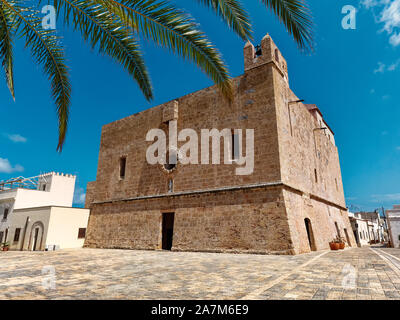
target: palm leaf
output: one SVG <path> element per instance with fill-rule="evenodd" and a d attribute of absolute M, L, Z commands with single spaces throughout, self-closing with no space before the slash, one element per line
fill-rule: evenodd
<path fill-rule="evenodd" d="M 64 22 L 70 25 L 72 17 L 72 25 L 81 32 L 83 38 L 91 44 L 92 48 L 97 46 L 100 53 L 108 55 L 119 62 L 122 67 L 134 78 L 147 100 L 153 99 L 153 94 L 150 80 L 138 43 L 130 30 L 116 20 L 114 16 L 104 7 L 91 0 L 82 1 L 78 0 L 55 0 L 54 2 L 57 12 L 64 12 Z"/>
<path fill-rule="evenodd" d="M 249 16 L 239 0 L 195 0 L 198 2 L 214 10 L 216 14 L 220 16 L 229 27 L 235 32 L 244 40 L 252 39 L 252 33 L 250 20 Z"/>
<path fill-rule="evenodd" d="M 193 62 L 208 75 L 219 88 L 224 96 L 230 101 L 233 96 L 232 84 L 227 69 L 215 47 L 210 43 L 204 33 L 198 30 L 198 27 L 192 18 L 187 14 L 165 1 L 145 0 L 122 0 L 118 1 L 110 0 L 94 0 L 100 5 L 108 8 L 108 10 L 118 16 L 125 25 L 130 27 L 141 35 L 146 39 L 154 41 L 158 45 L 164 47 L 186 59 Z"/>
<path fill-rule="evenodd" d="M 15 30 L 14 23 L 10 10 L 7 9 L 1 1 L 0 3 L 0 58 L 2 61 L 2 65 L 5 71 L 7 85 L 14 100 L 15 100 L 14 82 L 13 71 L 13 55 L 12 38 L 14 34 Z"/>
<path fill-rule="evenodd" d="M 44 72 L 48 77 L 51 83 L 51 90 L 52 96 L 55 101 L 57 109 L 59 133 L 59 138 L 57 150 L 61 151 L 65 140 L 68 124 L 71 88 L 68 77 L 68 71 L 65 63 L 64 52 L 53 30 L 43 30 L 41 20 L 38 16 L 38 12 L 30 8 L 25 7 L 21 5 L 22 1 L 13 0 L 13 1 L 0 0 L 4 7 L 9 10 L 16 22 L 16 28 L 19 34 L 25 38 L 25 43 L 26 47 L 30 47 L 32 55 L 36 58 L 37 63 L 43 66 Z"/>
<path fill-rule="evenodd" d="M 313 25 L 311 12 L 308 6 L 305 2 L 305 0 L 261 0 L 263 4 L 274 12 L 274 13 L 284 25 L 288 31 L 293 37 L 300 49 L 304 50 L 313 49 Z"/>

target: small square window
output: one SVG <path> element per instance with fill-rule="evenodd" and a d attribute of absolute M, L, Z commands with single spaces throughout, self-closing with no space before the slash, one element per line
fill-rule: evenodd
<path fill-rule="evenodd" d="M 78 235 L 78 239 L 84 239 L 86 235 L 86 228 L 79 228 Z"/>

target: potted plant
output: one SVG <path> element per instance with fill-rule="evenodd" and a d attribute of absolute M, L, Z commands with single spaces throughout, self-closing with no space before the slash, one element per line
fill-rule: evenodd
<path fill-rule="evenodd" d="M 9 249 L 9 242 L 3 242 L 2 244 L 1 242 L 2 251 L 8 251 Z"/>
<path fill-rule="evenodd" d="M 339 249 L 343 250 L 345 247 L 345 242 L 346 242 L 344 238 L 343 237 L 337 236 L 335 240 L 334 241 L 338 244 L 339 248 Z"/>
<path fill-rule="evenodd" d="M 329 243 L 331 251 L 332 250 L 339 250 L 339 243 L 336 242 L 335 239 Z"/>
<path fill-rule="evenodd" d="M 335 250 L 344 249 L 345 247 L 345 239 L 342 237 L 337 236 L 334 240 L 329 243 L 330 247 L 331 250 Z"/>

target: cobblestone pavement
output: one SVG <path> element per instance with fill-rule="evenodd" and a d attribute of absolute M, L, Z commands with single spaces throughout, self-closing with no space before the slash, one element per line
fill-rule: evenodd
<path fill-rule="evenodd" d="M 372 248 L 355 248 L 342 251 L 326 251 L 294 256 L 281 256 L 151 251 L 91 249 L 62 250 L 53 252 L 0 252 L 0 299 L 263 299 L 400 299 L 400 249 Z"/>

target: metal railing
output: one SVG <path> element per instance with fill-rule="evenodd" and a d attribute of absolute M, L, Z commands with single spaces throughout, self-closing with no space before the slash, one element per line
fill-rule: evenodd
<path fill-rule="evenodd" d="M 2 181 L 0 181 L 0 192 L 3 191 L 11 190 L 19 188 L 35 190 L 38 190 L 40 182 L 41 183 L 47 183 L 46 177 L 45 173 L 37 176 L 26 178 L 22 176 L 17 177 Z"/>

